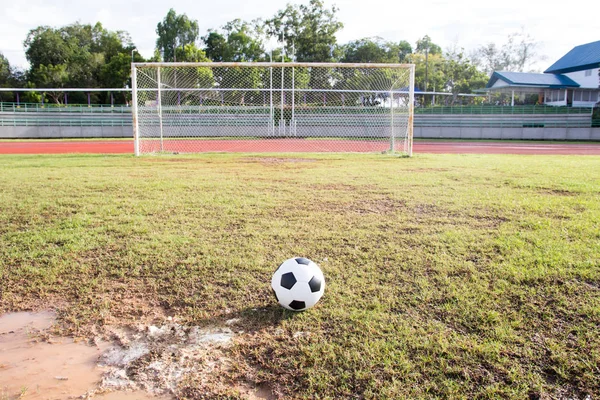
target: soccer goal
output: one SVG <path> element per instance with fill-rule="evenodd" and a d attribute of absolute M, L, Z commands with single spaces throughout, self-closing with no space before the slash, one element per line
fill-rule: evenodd
<path fill-rule="evenodd" d="M 252 152 L 386 152 L 412 154 L 414 87 L 414 65 L 398 64 L 291 63 L 132 63 L 132 95 L 135 154 L 156 153 L 189 153 L 219 151 Z"/>

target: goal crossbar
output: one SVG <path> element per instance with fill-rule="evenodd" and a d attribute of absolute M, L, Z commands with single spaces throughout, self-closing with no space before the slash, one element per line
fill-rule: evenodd
<path fill-rule="evenodd" d="M 414 64 L 390 63 L 328 63 L 306 62 L 171 62 L 167 63 L 161 62 L 149 62 L 147 63 L 132 63 L 132 68 L 156 68 L 168 66 L 169 67 L 210 67 L 214 68 L 223 67 L 227 68 L 238 67 L 258 68 L 261 67 L 282 67 L 286 68 L 303 67 L 308 68 L 312 67 L 325 68 L 403 68 L 409 69 L 414 68 Z"/>

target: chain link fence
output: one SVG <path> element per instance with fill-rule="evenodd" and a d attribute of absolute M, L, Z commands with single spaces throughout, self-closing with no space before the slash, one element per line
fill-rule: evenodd
<path fill-rule="evenodd" d="M 163 152 L 180 153 L 215 151 L 287 152 L 380 152 L 385 151 L 412 154 L 412 143 L 414 66 L 396 64 L 252 63 L 133 63 L 133 117 L 136 154 Z"/>

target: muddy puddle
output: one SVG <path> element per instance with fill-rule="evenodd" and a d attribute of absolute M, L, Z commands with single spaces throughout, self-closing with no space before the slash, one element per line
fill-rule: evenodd
<path fill-rule="evenodd" d="M 10 313 L 0 317 L 0 399 L 60 399 L 82 395 L 101 378 L 102 372 L 96 368 L 96 360 L 103 350 L 98 347 L 93 347 L 64 338 L 43 338 L 41 334 L 53 324 L 56 316 L 48 311 L 39 313 Z"/>
<path fill-rule="evenodd" d="M 106 368 L 98 367 L 98 360 L 103 353 L 112 347 L 108 342 L 99 342 L 95 347 L 82 342 L 77 342 L 69 338 L 59 338 L 48 335 L 44 332 L 55 322 L 56 316 L 51 312 L 42 312 L 37 313 L 19 312 L 0 316 L 0 400 L 27 399 L 61 399 L 84 398 L 113 399 L 168 399 L 172 397 L 157 397 L 142 391 L 100 393 L 94 394 L 100 387 Z"/>
<path fill-rule="evenodd" d="M 184 377 L 198 383 L 200 388 L 228 369 L 231 363 L 226 351 L 231 345 L 236 334 L 234 324 L 227 324 L 221 327 L 202 327 L 181 325 L 170 317 L 159 326 L 117 327 L 106 327 L 105 340 L 95 337 L 93 346 L 85 342 L 49 335 L 48 330 L 56 321 L 56 315 L 51 312 L 28 313 L 21 312 L 0 315 L 0 400 L 27 399 L 68 399 L 143 400 L 152 399 L 165 400 L 175 398 L 181 389 L 179 385 Z M 240 388 L 239 393 L 247 399 L 271 399 L 269 388 Z"/>

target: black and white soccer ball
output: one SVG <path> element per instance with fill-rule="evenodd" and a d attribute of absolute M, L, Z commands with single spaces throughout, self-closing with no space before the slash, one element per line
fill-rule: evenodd
<path fill-rule="evenodd" d="M 283 262 L 275 272 L 272 277 L 271 285 L 278 302 L 282 306 L 287 309 L 294 311 L 301 311 L 306 310 L 314 306 L 323 295 L 325 287 L 325 281 L 323 273 L 317 264 L 306 258 L 299 257 L 297 258 L 291 258 Z"/>

